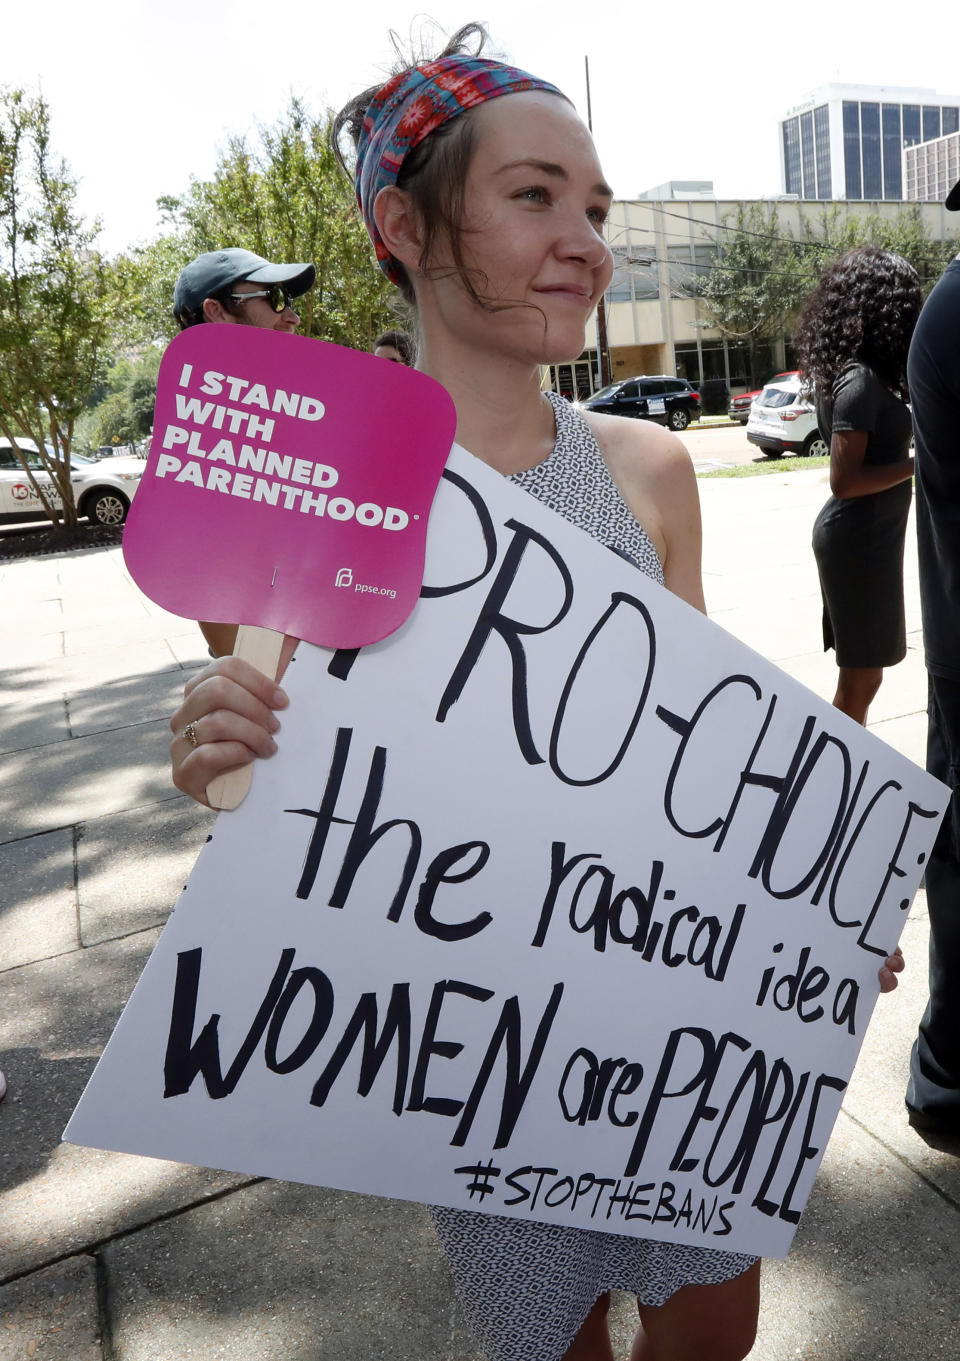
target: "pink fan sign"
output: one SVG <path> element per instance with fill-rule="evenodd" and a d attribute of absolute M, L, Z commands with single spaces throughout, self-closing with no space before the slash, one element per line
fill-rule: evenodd
<path fill-rule="evenodd" d="M 246 326 L 207 324 L 187 329 L 168 346 L 160 366 L 152 442 L 148 465 L 128 517 L 122 550 L 131 576 L 150 598 L 175 614 L 213 622 L 260 626 L 328 647 L 351 648 L 378 641 L 397 629 L 414 609 L 421 588 L 428 516 L 454 437 L 456 418 L 452 400 L 437 382 L 404 366 L 325 342 Z"/>

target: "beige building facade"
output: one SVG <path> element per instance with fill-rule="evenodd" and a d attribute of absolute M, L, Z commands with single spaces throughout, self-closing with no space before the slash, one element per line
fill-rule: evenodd
<path fill-rule="evenodd" d="M 724 384 L 731 393 L 744 391 L 750 382 L 746 341 L 724 336 L 712 323 L 704 302 L 696 296 L 696 278 L 715 263 L 718 241 L 724 240 L 738 219 L 738 210 L 752 205 L 734 200 L 672 199 L 615 201 L 607 225 L 607 238 L 614 254 L 615 273 L 605 296 L 606 343 L 611 379 L 657 374 L 677 375 L 701 386 L 708 380 Z M 818 201 L 781 199 L 759 202 L 762 209 L 776 210 L 777 231 L 802 240 L 804 221 L 816 232 L 823 219 L 873 216 L 894 219 L 905 209 L 918 210 L 931 237 L 942 240 L 960 233 L 958 215 L 946 212 L 941 202 L 916 204 L 899 201 Z M 582 398 L 601 387 L 599 332 L 594 318 L 588 331 L 587 348 L 574 364 L 558 366 L 550 371 L 550 384 L 565 394 Z M 789 358 L 785 336 L 770 345 L 762 364 L 769 374 L 786 367 Z"/>

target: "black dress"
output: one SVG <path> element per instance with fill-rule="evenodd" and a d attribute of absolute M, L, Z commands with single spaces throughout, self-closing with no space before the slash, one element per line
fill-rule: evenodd
<path fill-rule="evenodd" d="M 913 493 L 910 478 L 876 493 L 842 499 L 831 496 L 814 523 L 813 544 L 822 590 L 824 649 L 835 648 L 838 666 L 853 668 L 889 667 L 902 660 L 907 651 L 903 592 L 903 554 L 906 525 Z M 867 431 L 864 466 L 878 466 L 908 459 L 911 424 L 909 408 L 883 385 L 870 368 L 857 362 L 847 365 L 834 383 L 832 400 L 818 400 L 818 424 L 825 439 L 838 432 Z"/>

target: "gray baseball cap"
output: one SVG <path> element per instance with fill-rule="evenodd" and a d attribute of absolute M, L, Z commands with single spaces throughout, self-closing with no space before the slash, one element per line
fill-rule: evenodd
<path fill-rule="evenodd" d="M 315 268 L 313 264 L 273 264 L 252 252 L 239 248 L 229 248 L 200 255 L 182 270 L 175 285 L 173 307 L 175 317 L 181 321 L 183 310 L 194 314 L 200 310 L 205 299 L 214 296 L 232 283 L 241 280 L 265 285 L 282 284 L 292 297 L 297 297 L 308 291 L 315 282 Z"/>

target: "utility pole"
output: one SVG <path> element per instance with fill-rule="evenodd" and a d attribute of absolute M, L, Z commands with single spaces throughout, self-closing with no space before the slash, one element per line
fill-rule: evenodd
<path fill-rule="evenodd" d="M 597 307 L 597 332 L 600 367 L 600 376 L 601 386 L 604 387 L 612 381 L 612 375 L 608 344 L 606 319 L 605 296 L 601 295 Z M 587 104 L 588 128 L 592 135 L 592 111 L 589 66 L 589 57 L 585 55 L 585 73 Z"/>

